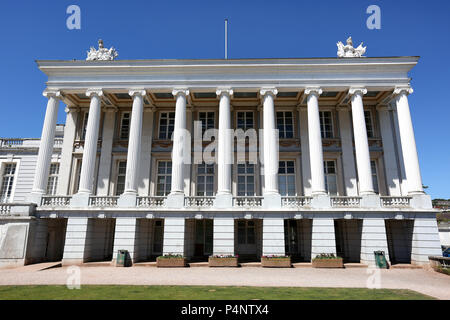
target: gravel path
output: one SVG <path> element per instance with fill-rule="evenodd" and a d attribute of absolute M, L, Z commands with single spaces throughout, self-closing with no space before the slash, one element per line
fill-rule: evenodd
<path fill-rule="evenodd" d="M 368 279 L 370 284 L 377 279 L 371 269 L 324 269 L 302 268 L 279 269 L 259 268 L 163 268 L 141 267 L 120 268 L 107 266 L 84 267 L 80 267 L 81 284 L 110 284 L 133 285 L 210 285 L 233 286 L 288 286 L 311 287 L 367 287 Z M 409 289 L 441 299 L 450 300 L 450 277 L 430 270 L 418 269 L 396 269 L 382 270 L 378 269 L 381 288 L 398 289 Z M 0 269 L 0 285 L 35 285 L 66 284 L 71 271 L 70 267 L 55 268 L 41 271 L 37 271 L 31 265 L 12 269 Z"/>

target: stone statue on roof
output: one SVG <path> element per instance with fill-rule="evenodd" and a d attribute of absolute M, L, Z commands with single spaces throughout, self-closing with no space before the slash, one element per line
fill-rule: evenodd
<path fill-rule="evenodd" d="M 99 39 L 98 42 L 98 49 L 97 51 L 94 47 L 90 47 L 90 51 L 87 52 L 87 56 L 86 61 L 90 61 L 101 60 L 103 61 L 114 60 L 118 55 L 117 51 L 112 46 L 110 49 L 104 48 L 103 44 L 103 40 Z"/>
<path fill-rule="evenodd" d="M 346 45 L 344 45 L 340 40 L 337 44 L 338 49 L 337 54 L 338 58 L 359 57 L 363 57 L 363 55 L 366 51 L 367 47 L 363 47 L 363 42 L 356 48 L 353 47 L 353 42 L 351 37 L 349 37 L 346 41 Z"/>

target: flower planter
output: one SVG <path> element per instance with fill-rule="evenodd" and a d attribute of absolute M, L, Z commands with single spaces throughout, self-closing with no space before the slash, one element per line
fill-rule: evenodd
<path fill-rule="evenodd" d="M 219 258 L 217 257 L 209 257 L 208 259 L 209 267 L 238 267 L 238 258 L 236 257 Z"/>
<path fill-rule="evenodd" d="M 269 258 L 265 257 L 261 257 L 261 265 L 262 267 L 281 268 L 290 268 L 291 266 L 291 257 L 275 257 Z"/>
<path fill-rule="evenodd" d="M 329 259 L 313 259 L 312 262 L 312 267 L 315 268 L 342 268 L 344 267 L 342 258 L 333 258 Z"/>
<path fill-rule="evenodd" d="M 175 257 L 167 258 L 157 257 L 157 267 L 185 267 L 186 265 L 186 260 L 185 258 L 181 258 Z"/>

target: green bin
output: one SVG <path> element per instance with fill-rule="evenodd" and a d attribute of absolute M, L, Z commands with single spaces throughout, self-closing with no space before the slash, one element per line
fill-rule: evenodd
<path fill-rule="evenodd" d="M 387 269 L 388 268 L 387 263 L 385 256 L 385 255 L 384 251 L 374 251 L 376 266 L 379 268 L 383 269 Z"/>
<path fill-rule="evenodd" d="M 123 267 L 127 266 L 127 261 L 128 251 L 126 250 L 118 250 L 116 262 L 116 267 Z"/>

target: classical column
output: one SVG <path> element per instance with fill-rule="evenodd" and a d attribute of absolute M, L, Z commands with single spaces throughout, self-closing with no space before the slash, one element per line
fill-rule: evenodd
<path fill-rule="evenodd" d="M 319 88 L 305 88 L 305 94 L 307 97 L 308 129 L 310 162 L 311 172 L 311 183 L 312 195 L 326 195 L 323 160 L 323 153 L 321 132 L 318 100 L 319 96 L 323 91 Z"/>
<path fill-rule="evenodd" d="M 148 196 L 149 194 L 150 180 L 152 143 L 154 126 L 154 119 L 155 107 L 145 107 L 144 110 L 141 145 L 141 149 L 140 172 L 139 176 L 141 181 L 138 184 L 138 194 L 142 196 Z"/>
<path fill-rule="evenodd" d="M 352 131 L 351 124 L 349 108 L 348 106 L 340 106 L 337 108 L 339 116 L 339 122 L 340 134 L 342 149 L 342 159 L 344 178 L 344 183 L 347 196 L 357 196 L 358 192 L 355 165 L 355 161 L 353 147 Z"/>
<path fill-rule="evenodd" d="M 393 196 L 401 196 L 400 175 L 397 162 L 395 140 L 395 134 L 393 128 L 392 117 L 391 113 L 392 111 L 390 107 L 386 105 L 378 105 L 376 109 L 377 109 L 379 117 L 380 129 L 382 141 L 383 149 L 383 153 L 385 172 L 387 183 L 388 195 Z"/>
<path fill-rule="evenodd" d="M 359 193 L 361 196 L 374 194 L 370 161 L 370 157 L 367 134 L 364 114 L 363 101 L 362 96 L 367 93 L 367 89 L 363 88 L 350 88 L 349 93 L 351 96 L 352 114 L 355 145 L 357 169 L 359 181 Z"/>
<path fill-rule="evenodd" d="M 279 193 L 278 180 L 279 150 L 279 140 L 278 131 L 276 128 L 275 115 L 274 98 L 278 92 L 276 88 L 264 88 L 259 91 L 263 101 L 263 123 L 264 163 L 264 206 L 267 208 L 274 208 L 281 207 L 281 197 Z"/>
<path fill-rule="evenodd" d="M 175 120 L 173 136 L 172 161 L 172 171 L 171 190 L 166 203 L 168 207 L 179 208 L 184 207 L 184 181 L 183 170 L 184 150 L 185 140 L 189 137 L 185 137 L 186 131 L 186 96 L 189 95 L 189 90 L 185 89 L 174 89 L 172 93 L 176 99 Z"/>
<path fill-rule="evenodd" d="M 145 90 L 130 90 L 129 95 L 133 97 L 133 102 L 130 127 L 128 147 L 127 158 L 125 182 L 125 189 L 119 200 L 118 205 L 122 207 L 133 207 L 136 205 L 137 189 L 141 143 L 142 130 L 143 112 L 143 98 L 146 94 Z"/>
<path fill-rule="evenodd" d="M 61 95 L 60 91 L 49 90 L 45 90 L 43 94 L 48 100 L 41 138 L 36 167 L 32 191 L 29 197 L 30 202 L 40 205 L 41 196 L 45 194 L 48 181 L 48 177 L 53 149 L 56 125 L 59 102 Z"/>
<path fill-rule="evenodd" d="M 106 108 L 104 113 L 103 130 L 102 136 L 101 149 L 97 186 L 97 190 L 96 194 L 99 196 L 108 196 L 111 176 L 111 170 L 112 148 L 114 138 L 114 134 L 115 122 L 117 110 L 116 108 Z"/>
<path fill-rule="evenodd" d="M 303 189 L 302 190 L 301 195 L 306 196 L 311 196 L 311 170 L 310 165 L 309 144 L 308 125 L 308 121 L 307 108 L 299 106 L 297 109 L 299 118 L 300 130 L 301 152 L 301 165 L 302 185 Z"/>
<path fill-rule="evenodd" d="M 424 194 L 416 145 L 408 100 L 407 95 L 412 93 L 413 89 L 409 87 L 397 87 L 394 91 L 397 109 L 399 130 L 405 169 L 408 187 L 408 195 Z"/>
<path fill-rule="evenodd" d="M 80 113 L 79 108 L 70 107 L 66 107 L 65 111 L 67 114 L 65 123 L 64 132 L 63 143 L 61 153 L 61 164 L 58 178 L 57 189 L 57 195 L 68 195 L 69 190 L 69 186 L 71 171 L 71 166 L 73 155 L 74 144 L 76 132 L 76 126 L 78 117 Z"/>
<path fill-rule="evenodd" d="M 71 205 L 76 206 L 88 206 L 89 196 L 93 191 L 94 174 L 98 141 L 98 137 L 101 109 L 101 98 L 104 92 L 100 89 L 89 89 L 86 93 L 87 96 L 91 98 L 86 133 L 83 153 L 79 186 L 78 193 L 72 197 Z"/>
<path fill-rule="evenodd" d="M 232 159 L 233 145 L 231 125 L 231 117 L 230 98 L 233 94 L 233 90 L 229 89 L 219 89 L 215 92 L 220 99 L 219 108 L 219 121 L 218 144 L 217 154 L 218 164 L 217 166 L 218 170 L 218 188 L 215 201 L 215 207 L 225 208 L 228 207 L 232 207 L 231 173 L 233 160 Z"/>

